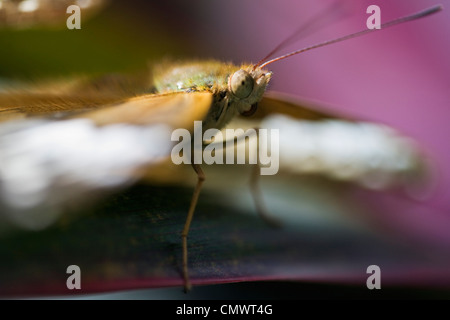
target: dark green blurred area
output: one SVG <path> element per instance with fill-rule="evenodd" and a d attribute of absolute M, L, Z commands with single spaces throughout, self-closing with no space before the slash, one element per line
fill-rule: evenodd
<path fill-rule="evenodd" d="M 0 29 L 0 78 L 8 78 L 27 79 L 84 74 L 94 74 L 106 72 L 133 72 L 144 69 L 149 62 L 168 57 L 171 58 L 192 57 L 202 50 L 195 41 L 196 22 L 203 12 L 183 1 L 173 1 L 167 3 L 156 1 L 111 1 L 107 7 L 89 19 L 83 17 L 83 11 L 81 11 L 81 30 L 70 30 L 66 28 L 65 21 L 71 15 L 63 12 L 63 25 L 53 28 L 38 26 L 32 29 L 18 30 L 10 29 Z"/>

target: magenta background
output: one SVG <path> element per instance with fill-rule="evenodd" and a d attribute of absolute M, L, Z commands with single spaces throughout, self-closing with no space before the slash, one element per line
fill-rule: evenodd
<path fill-rule="evenodd" d="M 372 4 L 380 5 L 382 22 L 422 10 L 436 4 L 443 4 L 444 11 L 432 16 L 342 43 L 308 52 L 271 65 L 274 75 L 270 89 L 293 94 L 300 97 L 315 99 L 338 106 L 335 111 L 358 117 L 388 124 L 418 141 L 437 165 L 437 185 L 425 203 L 414 203 L 387 197 L 380 201 L 392 210 L 379 213 L 379 220 L 416 237 L 441 245 L 450 246 L 450 150 L 449 146 L 450 130 L 450 0 L 435 2 L 424 0 L 379 0 L 375 1 L 359 0 L 339 1 L 351 10 L 349 16 L 285 49 L 281 53 L 300 48 L 366 28 L 366 8 Z M 331 1 L 296 1 L 292 0 L 274 1 L 265 0 L 256 2 L 242 1 L 215 2 L 205 8 L 211 28 L 198 30 L 203 40 L 205 54 L 238 62 L 245 61 L 256 62 L 300 25 L 302 21 Z"/>

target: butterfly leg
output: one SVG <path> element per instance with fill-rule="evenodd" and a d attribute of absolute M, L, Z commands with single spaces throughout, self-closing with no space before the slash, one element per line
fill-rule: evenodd
<path fill-rule="evenodd" d="M 192 197 L 191 202 L 185 224 L 182 233 L 182 241 L 183 259 L 182 263 L 184 283 L 184 288 L 185 292 L 190 291 L 191 287 L 188 270 L 188 259 L 187 238 L 189 230 L 193 217 L 196 206 L 200 193 L 202 185 L 205 180 L 205 175 L 199 164 L 192 164 L 192 165 L 198 177 L 197 183 Z"/>
<path fill-rule="evenodd" d="M 260 165 L 256 163 L 252 168 L 250 180 L 250 188 L 252 196 L 257 212 L 262 219 L 264 221 L 272 227 L 276 227 L 277 228 L 282 226 L 281 222 L 277 219 L 273 217 L 269 214 L 264 202 L 262 192 L 260 186 Z"/>
<path fill-rule="evenodd" d="M 281 222 L 277 219 L 274 218 L 269 214 L 264 202 L 263 195 L 260 186 L 261 182 L 260 181 L 260 170 L 261 168 L 259 162 L 259 156 L 256 164 L 252 166 L 250 181 L 250 189 L 253 200 L 256 210 L 258 214 L 266 223 L 272 227 L 281 227 Z M 259 154 L 259 128 L 255 128 L 258 150 L 258 156 Z"/>

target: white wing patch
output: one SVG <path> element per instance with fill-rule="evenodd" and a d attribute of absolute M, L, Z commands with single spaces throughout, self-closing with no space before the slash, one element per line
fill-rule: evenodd
<path fill-rule="evenodd" d="M 374 189 L 383 189 L 393 185 L 408 183 L 410 177 L 416 174 L 420 176 L 424 167 L 423 156 L 418 147 L 412 140 L 401 135 L 391 128 L 378 124 L 363 122 L 353 122 L 336 120 L 318 121 L 302 121 L 280 115 L 266 117 L 261 126 L 265 128 L 280 129 L 280 137 L 279 151 L 280 159 L 280 168 L 292 172 L 302 174 L 309 173 L 325 175 L 334 179 L 357 182 L 366 187 Z"/>
<path fill-rule="evenodd" d="M 136 180 L 136 170 L 157 162 L 168 155 L 172 146 L 170 139 L 171 129 L 164 125 L 136 126 L 122 124 L 97 127 L 89 120 L 83 119 L 60 121 L 32 120 L 6 124 L 0 127 L 0 216 L 5 216 L 14 223 L 21 226 L 34 229 L 42 228 L 53 222 L 67 203 L 83 202 L 83 197 L 90 197 L 92 193 L 111 190 L 128 185 Z"/>

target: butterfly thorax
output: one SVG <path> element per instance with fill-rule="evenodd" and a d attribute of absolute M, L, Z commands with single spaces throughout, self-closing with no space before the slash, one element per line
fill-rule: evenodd
<path fill-rule="evenodd" d="M 213 96 L 211 107 L 206 117 L 203 121 L 203 131 L 211 128 L 215 128 L 219 129 L 225 126 L 232 118 L 238 114 L 244 114 L 250 110 L 255 104 L 261 100 L 271 76 L 270 72 L 257 68 L 253 71 L 253 66 L 249 64 L 238 66 L 232 64 L 215 61 L 197 62 L 187 62 L 175 64 L 167 64 L 160 67 L 154 71 L 153 83 L 158 93 L 182 92 L 190 93 L 195 92 L 210 92 Z"/>

